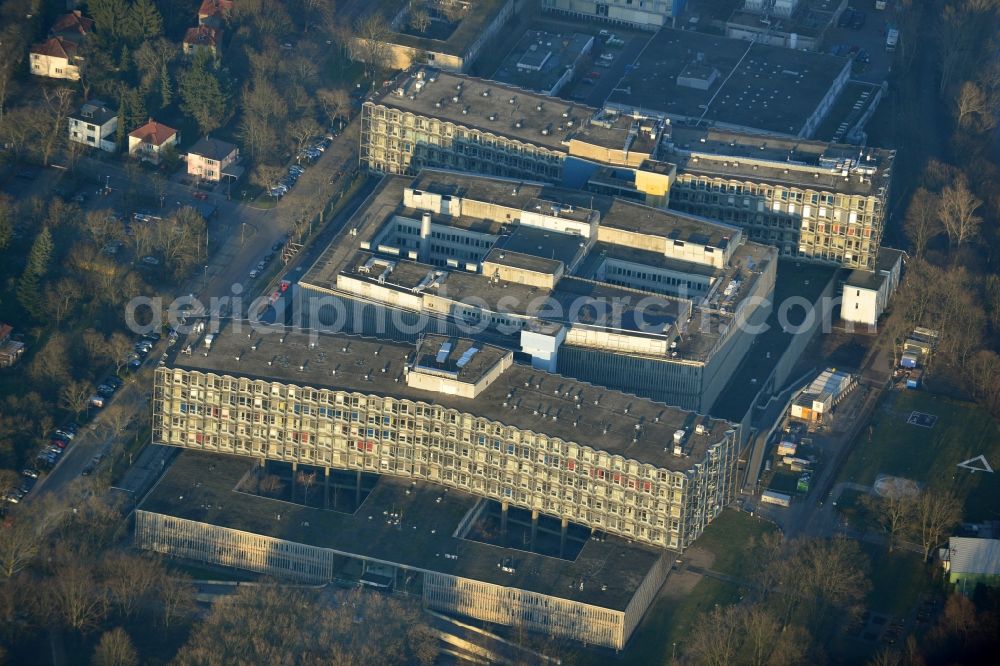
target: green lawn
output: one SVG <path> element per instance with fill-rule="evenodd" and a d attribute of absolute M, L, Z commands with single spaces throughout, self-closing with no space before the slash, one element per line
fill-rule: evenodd
<path fill-rule="evenodd" d="M 740 597 L 738 589 L 735 585 L 712 578 L 702 578 L 681 601 L 659 597 L 646 614 L 621 656 L 615 661 L 620 664 L 651 666 L 667 665 L 672 658 L 673 642 L 677 642 L 677 655 L 683 654 L 685 640 L 693 624 L 702 613 L 712 610 L 717 605 L 729 605 L 737 602 Z M 598 652 L 574 649 L 570 655 L 564 655 L 564 662 L 584 666 L 604 666 L 613 658 Z"/>
<path fill-rule="evenodd" d="M 862 547 L 868 555 L 871 562 L 870 580 L 873 586 L 867 600 L 867 606 L 871 611 L 897 615 L 905 615 L 916 605 L 921 594 L 932 591 L 934 587 L 931 575 L 919 554 L 907 551 L 895 551 L 891 553 L 884 547 L 863 542 Z"/>
<path fill-rule="evenodd" d="M 871 484 L 878 474 L 898 475 L 930 485 L 954 488 L 965 500 L 965 520 L 972 521 L 1000 518 L 1000 485 L 995 474 L 975 473 L 956 467 L 959 463 L 984 454 L 992 467 L 1000 469 L 1000 434 L 996 424 L 985 411 L 971 403 L 962 402 L 920 391 L 893 391 L 886 395 L 873 416 L 871 442 L 867 429 L 863 430 L 837 480 Z M 939 419 L 931 429 L 908 424 L 906 418 L 913 410 L 935 415 Z"/>
<path fill-rule="evenodd" d="M 752 539 L 757 539 L 777 529 L 773 524 L 745 513 L 733 510 L 726 510 L 710 524 L 694 545 L 714 554 L 714 561 L 710 569 L 717 572 L 746 579 L 750 576 L 749 567 L 750 545 Z"/>

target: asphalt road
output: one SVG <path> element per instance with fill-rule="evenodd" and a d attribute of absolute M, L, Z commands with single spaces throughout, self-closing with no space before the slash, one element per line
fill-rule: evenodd
<path fill-rule="evenodd" d="M 359 121 L 355 120 L 332 144 L 317 163 L 308 168 L 297 185 L 274 209 L 258 209 L 236 200 L 228 200 L 224 194 L 209 194 L 208 202 L 218 207 L 218 214 L 209 224 L 209 237 L 215 249 L 206 269 L 194 275 L 184 291 L 194 294 L 208 306 L 210 297 L 228 296 L 237 291 L 250 295 L 256 286 L 248 274 L 277 241 L 283 241 L 297 219 L 311 215 L 324 207 L 332 194 L 340 189 L 357 165 L 357 142 Z M 22 502 L 47 494 L 62 494 L 98 453 L 110 453 L 116 437 L 134 436 L 131 430 L 113 434 L 107 420 L 99 413 L 77 436 L 55 466 Z M 146 397 L 151 387 L 152 373 L 166 347 L 164 339 L 149 354 L 141 369 L 129 376 L 130 382 L 112 399 L 111 404 L 122 404 L 132 411 L 131 428 L 136 427 L 149 408 Z M 83 159 L 78 167 L 93 178 L 97 190 L 98 177 L 103 177 L 112 190 L 111 196 L 103 197 L 90 193 L 84 208 L 95 209 L 120 206 L 120 195 L 128 184 L 123 165 Z M 316 234 L 305 250 L 294 258 L 289 267 L 300 273 L 342 229 L 344 223 L 375 185 L 370 182 L 358 192 L 327 225 Z M 194 188 L 171 181 L 167 187 L 166 211 L 175 206 L 202 203 L 193 197 Z M 40 177 L 33 187 L 41 188 L 52 179 Z M 245 297 L 244 304 L 249 306 L 250 298 Z"/>

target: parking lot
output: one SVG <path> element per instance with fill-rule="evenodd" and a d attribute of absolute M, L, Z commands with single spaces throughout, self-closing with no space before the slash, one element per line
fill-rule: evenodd
<path fill-rule="evenodd" d="M 867 82 L 879 84 L 888 78 L 892 65 L 894 53 L 886 50 L 886 41 L 888 29 L 892 26 L 897 26 L 895 2 L 890 2 L 885 10 L 874 10 L 871 3 L 855 3 L 854 18 L 859 12 L 864 14 L 863 24 L 860 28 L 843 25 L 843 14 L 841 21 L 829 27 L 824 40 L 824 51 L 853 58 L 852 78 Z"/>

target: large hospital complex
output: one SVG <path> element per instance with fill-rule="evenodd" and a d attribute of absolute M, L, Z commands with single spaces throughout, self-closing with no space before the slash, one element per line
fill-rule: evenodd
<path fill-rule="evenodd" d="M 735 497 L 749 423 L 711 416 L 771 314 L 780 259 L 848 268 L 844 319 L 876 322 L 900 277 L 902 253 L 880 253 L 894 152 L 812 139 L 847 81 L 845 59 L 662 29 L 640 68 L 631 67 L 602 109 L 463 74 L 482 45 L 457 31 L 438 67 L 415 65 L 364 99 L 360 120 L 359 164 L 379 182 L 347 219 L 343 230 L 304 270 L 286 299 L 300 308 L 265 326 L 236 318 L 194 328 L 155 370 L 152 441 L 183 450 L 135 512 L 137 546 L 157 552 L 314 583 L 344 580 L 419 595 L 427 608 L 622 650 L 681 554 Z M 597 3 L 545 0 L 545 11 L 657 29 L 677 16 L 683 2 Z M 476 10 L 497 31 L 507 22 L 516 3 L 493 1 Z M 676 45 L 716 38 L 719 48 L 692 56 Z M 392 53 L 409 63 L 423 51 L 407 42 Z"/>

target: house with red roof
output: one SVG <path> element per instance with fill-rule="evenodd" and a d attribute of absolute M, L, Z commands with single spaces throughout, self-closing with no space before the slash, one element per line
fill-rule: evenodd
<path fill-rule="evenodd" d="M 208 25 L 217 28 L 221 26 L 232 10 L 234 4 L 234 0 L 203 0 L 198 11 L 198 17 L 199 25 Z"/>
<path fill-rule="evenodd" d="M 170 146 L 176 147 L 180 137 L 179 131 L 150 119 L 146 124 L 129 133 L 128 138 L 128 150 L 129 154 L 153 163 L 158 163 L 163 150 Z"/>
<path fill-rule="evenodd" d="M 83 42 L 94 30 L 95 24 L 93 20 L 84 16 L 78 9 L 58 16 L 50 28 L 49 36 L 45 41 L 32 45 L 29 54 L 29 65 L 31 73 L 35 75 L 76 81 L 80 79 L 78 49 Z"/>
<path fill-rule="evenodd" d="M 190 28 L 186 32 L 183 42 L 183 52 L 186 56 L 190 56 L 201 50 L 207 51 L 216 59 L 221 52 L 223 31 L 205 24 Z"/>
<path fill-rule="evenodd" d="M 33 45 L 30 50 L 29 64 L 32 75 L 76 81 L 80 79 L 78 51 L 77 44 L 63 37 L 55 36 L 44 41 Z"/>
<path fill-rule="evenodd" d="M 50 29 L 51 36 L 59 36 L 77 43 L 94 31 L 95 23 L 93 19 L 83 16 L 80 10 L 74 10 L 56 18 Z"/>

